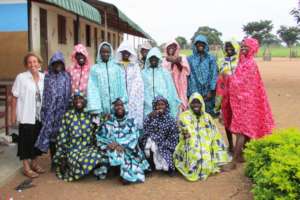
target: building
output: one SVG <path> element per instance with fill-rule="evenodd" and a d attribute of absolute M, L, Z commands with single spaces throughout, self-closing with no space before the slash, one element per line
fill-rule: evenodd
<path fill-rule="evenodd" d="M 0 26 L 0 40 L 1 44 L 0 51 L 0 80 L 13 80 L 16 75 L 24 70 L 23 65 L 23 57 L 26 52 L 31 51 L 39 53 L 42 57 L 44 61 L 43 68 L 46 69 L 49 58 L 57 50 L 63 51 L 68 66 L 72 63 L 70 57 L 75 44 L 81 43 L 87 46 L 92 61 L 95 61 L 98 44 L 104 41 L 110 42 L 115 49 L 125 37 L 132 36 L 134 43 L 140 43 L 146 39 L 152 40 L 152 38 L 146 33 L 115 6 L 107 3 L 95 0 L 4 0 L 0 0 L 0 15 L 1 19 Z"/>

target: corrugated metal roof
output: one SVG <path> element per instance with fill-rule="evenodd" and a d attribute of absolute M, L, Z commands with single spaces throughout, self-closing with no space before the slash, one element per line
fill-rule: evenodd
<path fill-rule="evenodd" d="M 97 23 L 101 24 L 101 16 L 97 9 L 88 4 L 81 0 L 45 0 L 45 2 L 64 8 L 66 10 L 70 11 Z"/>

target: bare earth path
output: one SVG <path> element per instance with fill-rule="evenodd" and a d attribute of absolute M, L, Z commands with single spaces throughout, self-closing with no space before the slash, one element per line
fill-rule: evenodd
<path fill-rule="evenodd" d="M 55 175 L 49 172 L 34 181 L 35 187 L 19 193 L 12 189 L 25 178 L 18 172 L 12 180 L 0 189 L 0 198 L 10 194 L 16 200 L 22 199 L 35 200 L 70 200 L 78 199 L 82 200 L 107 199 L 112 200 L 119 199 L 130 200 L 134 199 L 141 200 L 166 200 L 170 199 L 175 200 L 187 200 L 191 199 L 212 200 L 223 200 L 230 199 L 247 200 L 253 198 L 250 191 L 251 187 L 251 183 L 243 174 L 243 166 L 239 166 L 236 170 L 228 173 L 219 174 L 211 177 L 206 181 L 201 181 L 193 183 L 187 182 L 179 175 L 172 178 L 162 174 L 156 173 L 151 177 L 146 180 L 146 183 L 127 186 L 122 186 L 117 178 L 113 178 L 103 181 L 97 181 L 92 177 L 87 178 L 73 183 L 68 183 L 58 180 Z M 263 62 L 259 61 L 260 70 L 266 87 L 278 128 L 295 127 L 300 127 L 300 60 L 275 59 L 271 62 Z M 43 164 L 46 168 L 49 164 L 48 158 L 43 158 Z"/>

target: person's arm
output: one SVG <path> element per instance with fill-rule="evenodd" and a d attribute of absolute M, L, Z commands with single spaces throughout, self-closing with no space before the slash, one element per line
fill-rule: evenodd
<path fill-rule="evenodd" d="M 95 71 L 96 66 L 93 66 L 90 71 L 88 82 L 87 93 L 87 111 L 88 111 L 94 114 L 100 114 L 102 111 L 101 101 L 100 92 L 100 88 L 98 84 L 99 84 L 96 70 Z"/>
<path fill-rule="evenodd" d="M 15 125 L 17 120 L 16 110 L 17 102 L 17 97 L 13 96 L 12 97 L 12 104 L 11 117 L 11 121 L 12 125 Z"/>
<path fill-rule="evenodd" d="M 17 121 L 17 112 L 16 114 L 17 101 L 20 94 L 21 86 L 20 80 L 20 76 L 17 76 L 15 81 L 12 87 L 12 104 L 11 117 L 11 121 L 13 125 L 15 125 Z"/>

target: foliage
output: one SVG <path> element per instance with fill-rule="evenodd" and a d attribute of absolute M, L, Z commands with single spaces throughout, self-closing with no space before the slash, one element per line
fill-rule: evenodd
<path fill-rule="evenodd" d="M 176 40 L 182 49 L 187 48 L 187 46 L 188 42 L 187 42 L 186 38 L 182 37 L 183 36 L 179 36 L 174 40 Z"/>
<path fill-rule="evenodd" d="M 286 43 L 287 46 L 290 47 L 296 44 L 297 41 L 300 40 L 300 28 L 296 27 L 292 27 L 280 26 L 279 31 L 278 29 L 277 33 L 284 43 Z"/>
<path fill-rule="evenodd" d="M 261 21 L 250 22 L 247 24 L 243 26 L 243 31 L 247 34 L 245 35 L 250 36 L 257 39 L 258 40 L 260 44 L 267 44 L 267 42 L 270 38 L 274 37 L 274 35 L 272 36 L 271 32 L 273 28 L 273 25 L 271 20 L 259 20 Z"/>
<path fill-rule="evenodd" d="M 298 25 L 299 24 L 300 26 L 300 8 L 296 9 L 297 8 L 293 9 L 290 13 L 292 15 L 293 15 Z"/>
<path fill-rule="evenodd" d="M 200 34 L 206 36 L 208 41 L 208 44 L 211 45 L 222 45 L 222 41 L 220 37 L 222 36 L 222 33 L 215 29 L 207 26 L 202 26 L 198 28 L 198 29 L 194 34 L 192 38 L 192 42 L 196 36 Z"/>
<path fill-rule="evenodd" d="M 260 140 L 251 141 L 247 144 L 247 148 L 245 149 L 246 167 L 245 171 L 247 176 L 251 178 L 254 183 L 253 191 L 255 199 L 260 200 L 271 200 L 275 199 L 282 200 L 289 200 L 300 199 L 300 131 L 297 129 L 288 129 L 284 130 L 278 131 Z"/>

